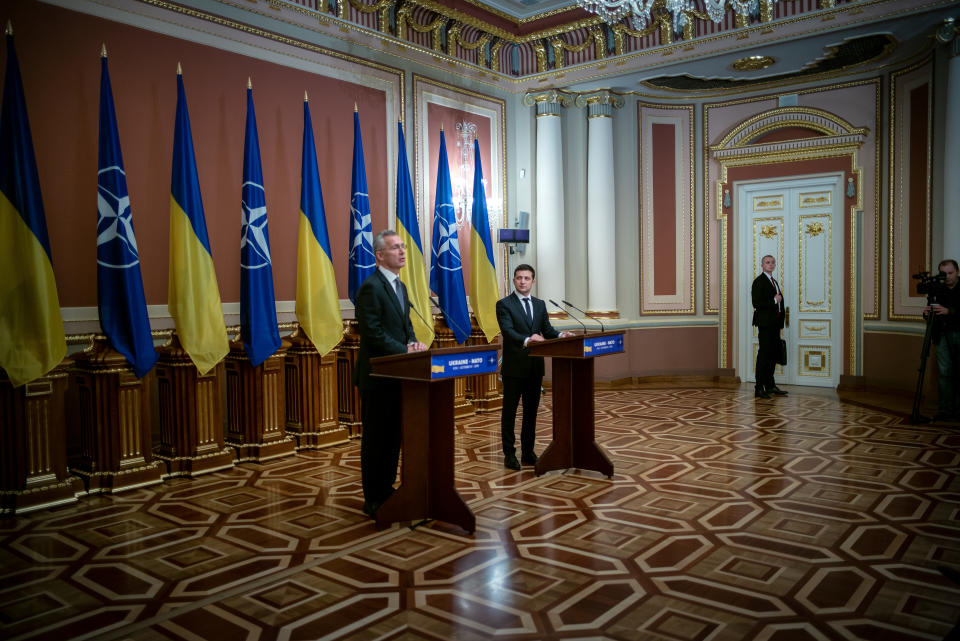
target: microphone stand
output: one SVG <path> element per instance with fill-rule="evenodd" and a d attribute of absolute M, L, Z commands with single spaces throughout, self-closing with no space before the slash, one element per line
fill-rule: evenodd
<path fill-rule="evenodd" d="M 551 304 L 562 312 L 566 313 L 561 306 L 551 299 L 548 299 Z M 587 329 L 582 321 L 581 321 L 576 317 L 571 315 L 581 326 L 583 328 L 584 336 L 587 332 Z"/>
<path fill-rule="evenodd" d="M 572 304 L 565 300 L 561 299 L 561 302 L 571 308 L 581 313 L 588 318 L 597 322 L 600 326 L 601 333 L 605 331 L 603 323 L 598 318 L 594 317 Z"/>
<path fill-rule="evenodd" d="M 437 299 L 432 296 L 430 296 L 431 303 L 438 309 L 443 313 L 443 309 L 440 305 Z M 457 324 L 452 325 L 459 331 L 463 332 L 463 328 Z M 444 320 L 449 324 L 451 320 L 444 314 Z M 467 339 L 464 341 L 468 340 L 471 332 L 468 328 L 467 335 Z"/>

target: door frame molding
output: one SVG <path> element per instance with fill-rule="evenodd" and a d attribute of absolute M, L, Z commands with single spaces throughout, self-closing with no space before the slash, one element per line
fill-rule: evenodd
<path fill-rule="evenodd" d="M 861 339 L 857 334 L 858 282 L 857 211 L 863 209 L 862 169 L 859 160 L 859 152 L 867 136 L 867 130 L 853 127 L 842 119 L 824 110 L 793 107 L 772 109 L 752 117 L 733 127 L 720 143 L 710 147 L 708 153 L 720 166 L 720 175 L 716 181 L 714 194 L 719 231 L 720 305 L 719 368 L 733 368 L 734 316 L 735 302 L 729 293 L 736 274 L 735 255 L 730 244 L 735 235 L 732 183 L 746 180 L 775 179 L 787 180 L 794 176 L 842 172 L 845 180 L 843 233 L 844 257 L 844 298 L 843 347 L 845 352 L 839 375 L 859 375 L 856 353 Z M 810 138 L 763 143 L 764 139 L 775 130 L 798 127 L 809 130 Z M 749 128 L 755 137 L 742 137 L 735 135 Z M 794 118 L 790 115 L 803 111 L 802 117 Z"/>
<path fill-rule="evenodd" d="M 769 178 L 738 180 L 731 183 L 730 188 L 734 198 L 736 216 L 734 235 L 736 242 L 745 242 L 751 235 L 747 219 L 741 216 L 740 203 L 737 197 L 741 189 L 758 187 L 757 191 L 765 191 L 764 186 L 778 185 L 778 189 L 790 190 L 808 186 L 830 184 L 830 190 L 837 189 L 843 193 L 843 171 L 832 171 L 813 174 Z M 743 270 L 743 261 L 753 264 L 751 247 L 738 247 L 734 261 L 732 326 L 738 329 L 733 334 L 732 352 L 735 367 L 740 371 L 742 380 L 747 380 L 745 373 L 749 371 L 752 364 L 742 342 L 744 325 L 749 323 L 749 319 L 739 317 L 746 310 L 744 297 L 749 298 L 749 286 L 756 274 L 751 270 L 750 274 Z M 837 354 L 845 354 L 845 333 L 841 331 L 837 337 L 840 342 Z M 835 207 L 834 215 L 838 219 L 843 216 L 843 204 Z M 831 368 L 831 378 L 836 377 L 838 382 L 843 370 Z M 790 287 L 798 288 L 801 275 L 797 273 Z M 831 247 L 831 254 L 842 251 L 842 244 Z M 777 257 L 779 270 L 783 269 L 779 259 L 789 257 L 789 251 L 783 257 Z M 783 281 L 782 270 L 778 271 L 778 278 Z M 836 282 L 840 282 L 844 279 L 841 273 Z M 840 316 L 842 321 L 844 315 L 842 309 Z M 798 318 L 800 313 L 800 305 L 797 309 Z M 781 243 L 785 242 L 786 238 L 782 238 Z M 750 252 L 749 256 L 743 252 Z M 843 299 L 837 299 L 842 303 Z"/>

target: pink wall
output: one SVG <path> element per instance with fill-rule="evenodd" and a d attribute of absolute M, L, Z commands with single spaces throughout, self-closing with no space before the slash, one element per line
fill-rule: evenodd
<path fill-rule="evenodd" d="M 107 46 L 121 141 L 148 305 L 167 303 L 169 206 L 177 63 L 182 64 L 209 236 L 223 302 L 239 301 L 240 194 L 247 78 L 252 78 L 266 194 L 277 300 L 294 300 L 296 287 L 296 244 L 299 209 L 304 90 L 308 90 L 334 263 L 341 298 L 346 298 L 348 226 L 354 103 L 359 103 L 374 230 L 387 225 L 388 164 L 387 139 L 397 133 L 386 128 L 386 95 L 365 85 L 361 76 L 355 84 L 204 46 L 32 1 L 9 0 L 3 17 L 12 20 L 35 146 L 61 306 L 96 306 L 96 176 L 101 42 Z M 0 52 L 0 64 L 6 64 L 6 46 Z"/>

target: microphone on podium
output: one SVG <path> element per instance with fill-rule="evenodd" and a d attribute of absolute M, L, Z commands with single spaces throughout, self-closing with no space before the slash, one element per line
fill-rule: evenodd
<path fill-rule="evenodd" d="M 598 318 L 594 317 L 572 304 L 565 300 L 560 301 L 565 305 L 572 308 L 581 313 L 585 316 L 597 322 L 600 326 L 601 331 L 605 331 L 604 325 Z"/>
<path fill-rule="evenodd" d="M 564 309 L 554 301 L 552 299 L 548 299 L 551 304 L 562 312 L 567 313 Z M 579 323 L 583 329 L 585 335 L 587 333 L 587 329 L 583 323 L 576 317 L 571 315 L 571 317 Z"/>
<path fill-rule="evenodd" d="M 435 307 L 443 313 L 443 309 L 440 305 L 437 299 L 433 296 L 428 294 L 430 300 L 434 307 Z M 454 324 L 454 327 L 461 332 L 465 333 L 469 336 L 471 332 L 471 328 L 468 328 L 466 333 L 460 325 Z M 447 318 L 446 314 L 444 314 L 444 320 L 449 323 L 450 319 Z"/>

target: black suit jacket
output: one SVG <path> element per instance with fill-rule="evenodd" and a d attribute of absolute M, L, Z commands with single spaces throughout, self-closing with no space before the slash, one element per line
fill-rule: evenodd
<path fill-rule="evenodd" d="M 557 338 L 560 334 L 551 324 L 543 301 L 531 296 L 531 303 L 533 315 L 533 324 L 529 322 L 522 303 L 514 292 L 497 302 L 496 309 L 498 322 L 503 339 L 501 372 L 502 376 L 517 377 L 528 377 L 533 376 L 544 377 L 544 358 L 530 356 L 528 348 L 524 347 L 524 340 L 531 335 L 539 333 L 545 338 Z"/>
<path fill-rule="evenodd" d="M 779 304 L 774 301 L 776 290 L 770 279 L 762 272 L 753 282 L 751 289 L 752 303 L 754 310 L 752 325 L 759 327 L 780 329 L 784 327 L 784 308 L 782 300 Z"/>
<path fill-rule="evenodd" d="M 359 325 L 360 339 L 357 362 L 354 370 L 353 381 L 362 391 L 375 386 L 377 379 L 370 377 L 370 358 L 387 355 L 406 353 L 408 343 L 416 340 L 412 324 L 409 318 L 409 301 L 405 287 L 401 281 L 401 288 L 404 303 L 401 305 L 392 286 L 378 268 L 373 274 L 365 280 L 357 291 L 355 309 Z"/>

